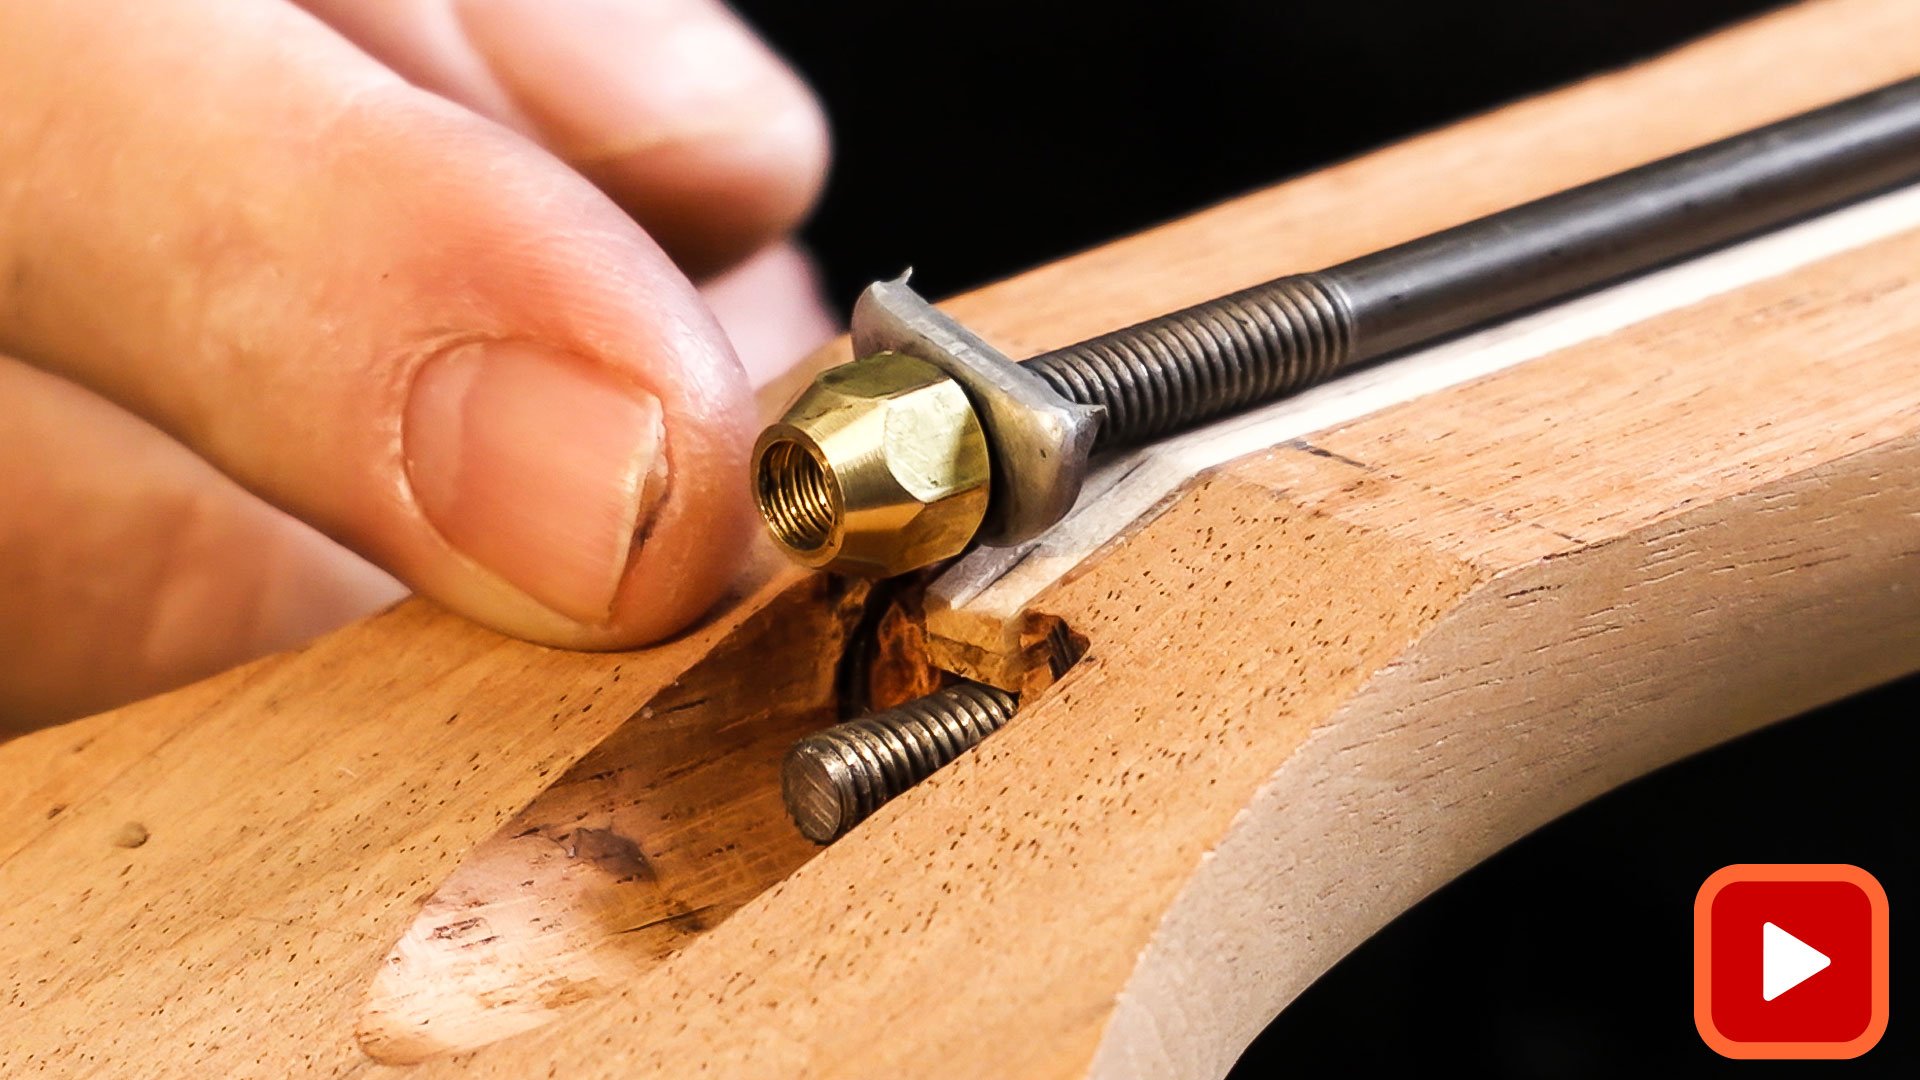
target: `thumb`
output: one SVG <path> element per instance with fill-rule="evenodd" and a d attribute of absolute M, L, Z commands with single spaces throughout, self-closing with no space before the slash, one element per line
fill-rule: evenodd
<path fill-rule="evenodd" d="M 748 529 L 741 478 L 750 407 L 745 376 L 697 295 L 648 237 L 591 185 L 516 135 L 405 83 L 283 0 L 184 0 L 162 5 L 84 2 L 9 8 L 0 42 L 0 100 L 26 104 L 0 126 L 0 183 L 11 204 L 0 225 L 0 348 L 92 387 L 161 427 L 242 483 L 457 610 L 515 634 L 578 648 L 626 646 L 671 633 L 712 603 L 736 569 Z M 72 56 L 87 56 L 88 80 L 69 78 Z"/>

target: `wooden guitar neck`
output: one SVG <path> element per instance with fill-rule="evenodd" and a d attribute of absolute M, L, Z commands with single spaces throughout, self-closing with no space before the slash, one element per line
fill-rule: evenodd
<path fill-rule="evenodd" d="M 730 604 L 685 637 L 639 654 L 581 656 L 508 641 L 415 601 L 313 644 L 149 701 L 0 744 L 0 1075 L 10 1076 L 661 1077 L 1218 1077 L 1287 1001 L 1394 915 L 1522 834 L 1632 777 L 1756 727 L 1920 668 L 1920 193 L 1892 194 L 1421 354 L 1115 463 L 1074 516 L 1028 548 L 966 556 L 897 630 L 938 667 L 1030 690 L 1015 722 L 825 850 L 806 844 L 784 820 L 777 787 L 780 752 L 842 708 L 841 652 L 867 632 L 865 589 L 787 569 L 761 551 Z M 1335 262 L 1920 72 L 1920 8 L 1903 0 L 1825 0 L 1780 12 L 1635 68 L 1505 108 L 953 300 L 948 309 L 1012 357 L 1031 354 L 1280 274 Z M 1035 666 L 1036 644 L 1063 623 L 1086 653 L 1058 682 Z M 901 694 L 932 677 L 925 665 L 889 676 Z"/>

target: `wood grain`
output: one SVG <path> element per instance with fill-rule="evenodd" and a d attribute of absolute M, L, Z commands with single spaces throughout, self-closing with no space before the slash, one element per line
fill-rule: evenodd
<path fill-rule="evenodd" d="M 479 1045 L 549 1022 L 569 1006 L 618 988 L 708 929 L 809 858 L 816 849 L 790 825 L 780 800 L 778 769 L 793 741 L 836 720 L 836 659 L 862 609 L 863 587 L 827 596 L 827 579 L 812 577 L 787 589 L 704 656 L 466 858 L 423 908 L 373 980 L 357 1029 L 361 1046 L 382 1061 L 407 1062 Z M 589 709 L 620 677 L 618 672 L 578 708 Z"/>
<path fill-rule="evenodd" d="M 733 605 L 679 641 L 629 656 L 577 656 L 506 641 L 415 602 L 318 643 L 156 699 L 0 746 L 0 1074 L 105 1077 L 1216 1076 L 1274 1010 L 1383 921 L 1502 844 L 1611 785 L 1724 738 L 1920 665 L 1920 239 L 1907 232 L 1214 469 L 1033 601 L 1032 615 L 1062 619 L 1089 642 L 1089 655 L 1003 732 L 827 850 L 812 856 L 769 828 L 765 755 L 776 731 L 820 711 L 845 598 L 794 572 L 759 570 Z M 1837 0 L 1794 8 L 1646 65 L 1473 120 L 963 298 L 951 310 L 1013 354 L 1036 351 L 1278 273 L 1342 258 L 1920 71 L 1920 8 L 1900 0 Z M 584 813 L 662 866 L 685 856 L 646 905 L 712 886 L 725 921 L 671 938 L 584 932 L 607 909 L 536 890 L 563 915 L 562 947 L 530 954 L 508 997 L 557 973 L 585 994 L 498 1013 L 498 1043 L 409 1065 L 380 1064 L 359 1042 L 378 1027 L 374 1000 L 453 1000 L 460 982 L 434 977 L 377 987 L 397 944 L 414 935 L 529 822 L 554 829 Z M 610 768 L 668 791 L 667 759 L 706 769 L 701 785 L 652 804 L 580 799 L 591 777 Z M 690 750 L 656 707 L 707 685 L 742 688 L 727 708 L 692 709 L 715 741 Z M 743 815 L 733 851 L 673 845 L 679 806 Z"/>

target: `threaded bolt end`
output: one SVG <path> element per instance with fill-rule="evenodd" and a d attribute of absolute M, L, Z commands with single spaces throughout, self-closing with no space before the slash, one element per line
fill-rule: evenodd
<path fill-rule="evenodd" d="M 1065 398 L 1106 409 L 1098 443 L 1104 447 L 1135 443 L 1304 388 L 1332 375 L 1352 357 L 1354 320 L 1342 293 L 1316 273 L 1285 277 L 1032 358 L 1024 364 Z"/>
<path fill-rule="evenodd" d="M 803 835 L 821 845 L 833 841 L 888 802 L 1000 728 L 1013 716 L 1017 705 L 1013 694 L 988 686 L 967 681 L 891 709 L 840 724 L 802 739 L 791 748 L 783 764 L 782 787 L 787 808 Z"/>

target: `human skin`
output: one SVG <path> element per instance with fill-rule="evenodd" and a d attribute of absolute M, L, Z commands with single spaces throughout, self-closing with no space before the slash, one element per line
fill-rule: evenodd
<path fill-rule="evenodd" d="M 497 630 L 566 648 L 639 646 L 678 630 L 714 604 L 736 569 L 751 526 L 741 478 L 752 416 L 750 392 L 828 330 L 804 259 L 781 242 L 816 197 L 828 154 L 824 121 L 802 82 L 714 0 L 52 0 L 0 9 L 0 481 L 0 734 L 149 694 L 309 637 L 414 590 Z"/>

